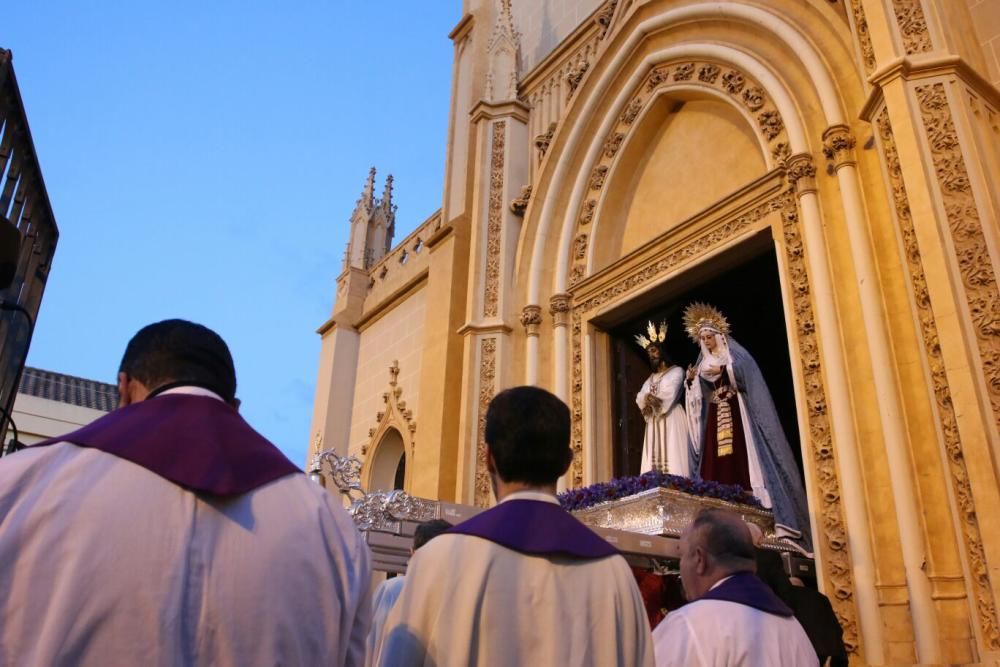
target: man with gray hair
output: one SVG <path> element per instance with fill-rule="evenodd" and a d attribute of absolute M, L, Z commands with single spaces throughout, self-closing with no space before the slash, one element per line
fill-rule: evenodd
<path fill-rule="evenodd" d="M 750 531 L 737 514 L 721 510 L 702 510 L 681 537 L 681 574 L 685 595 L 692 602 L 669 614 L 652 633 L 657 667 L 751 667 L 761 665 L 808 667 L 818 666 L 818 660 L 807 636 L 790 609 L 755 574 L 755 552 Z"/>

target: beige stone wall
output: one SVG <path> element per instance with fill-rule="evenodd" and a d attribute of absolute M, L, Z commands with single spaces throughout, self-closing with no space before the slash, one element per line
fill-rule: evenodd
<path fill-rule="evenodd" d="M 1000 86 L 1000 0 L 967 0 L 978 40 L 982 46 L 987 68 L 987 78 L 996 86 Z"/>
<path fill-rule="evenodd" d="M 592 13 L 602 4 L 601 0 L 531 0 L 512 3 L 512 13 L 516 28 L 521 34 L 521 73 L 528 73 L 549 54 Z"/>
<path fill-rule="evenodd" d="M 389 368 L 394 360 L 399 362 L 398 384 L 402 389 L 401 399 L 405 400 L 408 408 L 414 410 L 414 418 L 419 426 L 418 404 L 423 343 L 423 331 L 426 299 L 424 290 L 420 289 L 402 300 L 377 320 L 361 330 L 361 334 L 350 433 L 350 452 L 357 454 L 369 440 L 368 430 L 377 426 L 377 413 L 385 409 L 381 394 L 389 390 L 390 373 Z"/>

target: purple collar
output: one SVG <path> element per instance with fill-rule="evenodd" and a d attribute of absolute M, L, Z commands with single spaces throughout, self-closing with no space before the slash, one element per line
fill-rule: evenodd
<path fill-rule="evenodd" d="M 178 485 L 195 492 L 218 496 L 233 496 L 243 494 L 281 477 L 301 471 L 271 443 L 251 428 L 233 407 L 215 398 L 184 394 L 166 394 L 118 409 L 74 432 L 32 446 L 37 447 L 66 442 L 99 450 L 137 464 Z"/>
<path fill-rule="evenodd" d="M 749 572 L 741 572 L 733 575 L 697 600 L 717 600 L 728 601 L 749 606 L 764 612 L 785 617 L 793 617 L 793 611 L 762 581 L 755 575 Z"/>
<path fill-rule="evenodd" d="M 501 503 L 451 528 L 446 532 L 469 535 L 482 538 L 527 555 L 538 556 L 567 556 L 582 559 L 597 559 L 618 554 L 618 550 L 556 504 L 537 500 L 517 499 Z"/>

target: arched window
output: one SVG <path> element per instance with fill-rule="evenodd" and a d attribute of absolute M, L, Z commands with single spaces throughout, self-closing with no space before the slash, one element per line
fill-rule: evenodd
<path fill-rule="evenodd" d="M 369 491 L 386 491 L 394 489 L 403 489 L 405 480 L 405 448 L 403 438 L 399 431 L 394 428 L 388 428 L 373 451 L 374 457 L 372 462 Z"/>

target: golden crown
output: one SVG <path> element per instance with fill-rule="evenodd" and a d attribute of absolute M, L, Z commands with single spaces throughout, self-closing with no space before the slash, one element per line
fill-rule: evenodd
<path fill-rule="evenodd" d="M 653 343 L 664 343 L 667 332 L 667 324 L 664 320 L 658 327 L 649 320 L 646 332 L 649 336 L 639 334 L 635 336 L 636 342 L 644 349 L 648 348 Z"/>
<path fill-rule="evenodd" d="M 695 343 L 699 342 L 700 331 L 704 328 L 708 328 L 724 335 L 728 335 L 730 331 L 730 326 L 725 316 L 715 307 L 704 303 L 696 302 L 691 304 L 685 309 L 683 318 L 685 329 L 688 335 Z"/>

